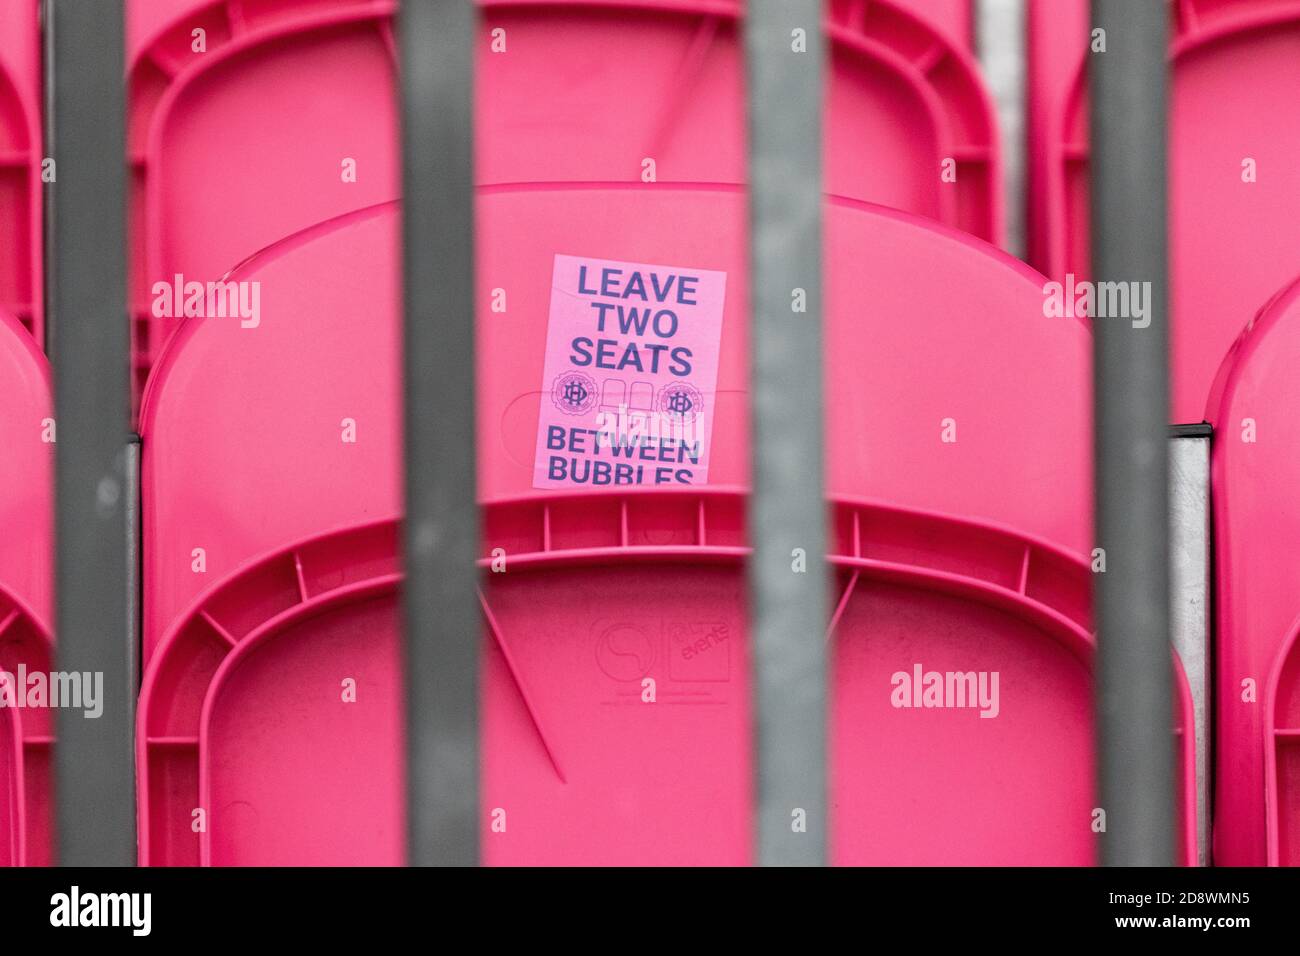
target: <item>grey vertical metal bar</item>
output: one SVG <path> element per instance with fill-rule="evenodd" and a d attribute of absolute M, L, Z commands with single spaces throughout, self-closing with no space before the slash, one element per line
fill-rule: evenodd
<path fill-rule="evenodd" d="M 130 648 L 126 465 L 129 424 L 129 385 L 126 271 L 123 4 L 120 0 L 52 0 L 45 27 L 51 31 L 54 181 L 52 185 L 51 309 L 58 329 L 53 356 L 56 408 L 57 670 L 102 678 L 102 716 L 89 719 L 82 708 L 59 708 L 55 752 L 59 862 L 65 865 L 134 865 L 136 851 Z"/>
<path fill-rule="evenodd" d="M 820 0 L 749 0 L 745 27 L 748 82 L 751 238 L 750 287 L 753 316 L 753 493 L 748 520 L 754 547 L 749 572 L 756 706 L 757 860 L 764 865 L 823 865 L 826 858 L 826 657 L 824 638 L 827 619 L 826 523 L 823 484 L 821 213 L 821 130 L 823 50 Z M 801 295 L 807 310 L 797 308 Z"/>
<path fill-rule="evenodd" d="M 1171 581 L 1171 636 L 1191 692 L 1195 738 L 1195 764 L 1198 866 L 1209 866 L 1211 837 L 1210 764 L 1210 636 L 1211 582 L 1210 425 L 1181 428 L 1169 442 L 1170 461 Z"/>
<path fill-rule="evenodd" d="M 1098 713 L 1100 798 L 1107 817 L 1101 856 L 1105 865 L 1170 865 L 1174 860 L 1174 812 L 1171 716 L 1169 514 L 1167 435 L 1168 407 L 1168 306 L 1166 222 L 1167 6 L 1162 0 L 1092 0 L 1093 28 L 1105 30 L 1105 51 L 1090 53 L 1093 281 L 1148 283 L 1150 313 L 1144 318 L 1094 317 L 1096 517 L 1097 543 L 1106 553 L 1106 571 L 1094 575 L 1098 634 Z"/>
<path fill-rule="evenodd" d="M 472 79 L 475 8 L 472 0 L 405 0 L 400 14 L 402 94 L 405 460 L 405 644 L 408 825 L 408 862 L 413 865 L 474 865 L 479 861 L 478 674 L 481 627 L 477 597 L 478 514 L 476 504 L 473 258 Z"/>

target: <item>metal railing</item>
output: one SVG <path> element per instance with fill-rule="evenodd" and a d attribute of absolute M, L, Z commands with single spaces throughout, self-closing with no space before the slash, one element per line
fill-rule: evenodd
<path fill-rule="evenodd" d="M 459 2 L 406 2 L 401 10 L 404 313 L 405 485 L 405 666 L 407 718 L 408 860 L 412 865 L 477 863 L 478 855 L 478 677 L 481 621 L 477 600 L 478 513 L 476 499 L 472 116 L 473 57 L 476 5 Z"/>
<path fill-rule="evenodd" d="M 748 568 L 754 679 L 758 861 L 774 865 L 820 865 L 826 860 L 826 651 L 827 591 L 823 440 L 822 307 L 822 69 L 824 56 L 820 0 L 751 0 L 744 25 L 748 88 L 751 248 L 753 489 L 747 523 L 753 548 Z M 806 311 L 795 311 L 796 290 L 803 290 Z"/>
<path fill-rule="evenodd" d="M 131 491 L 127 470 L 130 421 L 127 300 L 123 0 L 52 0 L 46 12 L 52 80 L 48 134 L 55 162 L 50 205 L 50 312 L 57 318 L 53 354 L 57 430 L 56 453 L 56 666 L 59 671 L 103 675 L 103 712 L 96 720 L 73 708 L 59 709 L 54 753 L 59 861 L 69 865 L 132 865 L 136 857 L 133 721 L 136 682 L 134 576 L 129 570 Z"/>
<path fill-rule="evenodd" d="M 821 228 L 822 9 L 819 0 L 750 0 L 744 30 L 748 67 L 752 240 L 754 489 L 750 517 L 758 811 L 755 844 L 763 864 L 823 864 L 826 859 L 826 534 L 823 490 Z M 405 651 L 410 864 L 474 864 L 479 857 L 478 754 L 479 621 L 475 447 L 472 94 L 477 8 L 467 0 L 407 0 L 401 13 L 406 521 Z M 59 859 L 66 864 L 131 864 L 135 857 L 132 709 L 135 627 L 129 568 L 126 448 L 129 425 L 125 197 L 124 130 L 122 0 L 50 0 L 52 107 L 49 131 L 58 173 L 51 204 L 51 311 L 56 320 L 58 662 L 61 669 L 105 673 L 105 716 L 90 722 L 71 709 L 60 713 L 57 757 Z M 1107 53 L 1092 58 L 1094 275 L 1153 282 L 1157 311 L 1149 328 L 1104 321 L 1096 326 L 1097 536 L 1107 555 L 1107 572 L 1096 576 L 1101 804 L 1106 813 L 1104 863 L 1163 864 L 1173 861 L 1173 784 L 1170 715 L 1165 178 L 1165 6 L 1160 0 L 1094 0 L 1094 22 L 1107 32 Z M 794 290 L 802 289 L 806 312 L 791 308 Z"/>
<path fill-rule="evenodd" d="M 1092 272 L 1097 281 L 1150 281 L 1152 316 L 1145 328 L 1113 317 L 1093 320 L 1096 543 L 1106 554 L 1106 571 L 1093 576 L 1098 636 L 1097 697 L 1100 808 L 1106 812 L 1101 861 L 1108 865 L 1171 865 L 1174 860 L 1173 748 L 1170 736 L 1171 702 L 1168 455 L 1168 299 L 1166 222 L 1167 8 L 1161 0 L 1092 0 L 1093 30 L 1104 30 L 1104 51 L 1090 53 L 1092 193 Z"/>

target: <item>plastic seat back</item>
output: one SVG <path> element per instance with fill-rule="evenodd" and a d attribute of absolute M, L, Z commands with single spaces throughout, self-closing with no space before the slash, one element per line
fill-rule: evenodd
<path fill-rule="evenodd" d="M 743 580 L 743 494 L 749 463 L 745 200 L 742 190 L 623 186 L 481 191 L 479 214 L 479 473 L 484 512 L 483 798 L 486 811 L 505 810 L 506 832 L 484 834 L 487 862 L 746 862 L 749 858 L 750 722 Z M 139 714 L 142 854 L 148 863 L 401 862 L 394 536 L 372 522 L 398 513 L 396 210 L 391 204 L 346 216 L 285 240 L 234 270 L 231 281 L 260 283 L 261 322 L 244 328 L 237 318 L 189 319 L 163 358 L 142 413 L 147 648 L 151 657 Z M 828 490 L 843 514 L 877 515 L 839 540 L 833 560 L 844 569 L 839 622 L 847 662 L 834 695 L 844 703 L 882 666 L 999 667 L 1023 693 L 1029 662 L 1041 659 L 1058 692 L 1023 701 L 992 737 L 987 759 L 1013 763 L 1030 780 L 1053 778 L 1065 752 L 1073 773 L 1042 796 L 1083 802 L 1091 791 L 1086 722 L 1087 668 L 1079 662 L 1088 580 L 1079 556 L 1089 551 L 1087 407 L 1089 337 L 1082 323 L 1043 315 L 1040 276 L 977 241 L 903 214 L 842 199 L 828 202 L 827 376 Z M 696 394 L 709 414 L 707 477 L 694 484 L 538 487 L 538 416 L 557 406 L 545 373 L 554 303 L 575 293 L 555 284 L 558 249 L 602 262 L 644 267 L 643 288 L 666 288 L 667 274 L 726 273 L 726 293 L 702 319 L 692 342 L 718 341 L 695 372 Z M 938 640 L 855 666 L 872 601 L 904 620 L 919 600 Z M 881 767 L 879 754 L 857 752 L 866 716 L 846 702 L 834 718 L 845 812 L 873 813 L 853 776 Z M 1086 832 L 1032 848 L 1006 844 L 997 859 L 1079 861 L 1088 852 Z M 865 846 L 848 826 L 837 854 L 927 859 L 935 847 Z M 941 636 L 963 628 L 982 650 L 963 660 Z M 1030 725 L 1064 720 L 1060 734 L 1024 747 Z M 330 798 L 284 822 L 312 786 Z M 640 696 L 647 675 L 659 688 L 654 710 Z M 654 335 L 630 330 L 611 354 Z M 194 809 L 208 813 L 206 835 L 191 828 Z M 890 562 L 909 568 L 907 582 L 891 580 Z M 495 289 L 506 290 L 505 311 L 490 309 Z M 921 774 L 889 799 L 906 801 Z"/>
<path fill-rule="evenodd" d="M 138 388 L 184 314 L 176 304 L 161 306 L 156 284 L 217 279 L 230 267 L 292 233 L 398 195 L 393 4 L 360 0 L 134 0 L 129 4 L 130 156 L 134 185 L 132 311 Z M 477 182 L 504 188 L 533 183 L 743 183 L 746 162 L 738 2 L 633 0 L 620 4 L 557 1 L 553 3 L 483 3 L 476 85 Z M 966 46 L 955 42 L 930 18 L 882 1 L 831 5 L 824 28 L 830 41 L 826 170 L 829 192 L 921 213 L 998 243 L 1001 239 L 1003 210 L 994 110 Z"/>
<path fill-rule="evenodd" d="M 1192 0 L 1171 5 L 1171 88 L 1168 173 L 1171 312 L 1171 411 L 1174 422 L 1199 422 L 1219 365 L 1238 333 L 1262 303 L 1300 267 L 1291 238 L 1300 209 L 1300 173 L 1293 159 L 1300 147 L 1300 119 L 1292 92 L 1300 83 L 1300 60 L 1294 54 L 1300 39 L 1300 4 L 1292 0 Z M 1037 0 L 1029 6 L 1030 260 L 1053 279 L 1090 280 L 1087 105 L 1085 64 L 1090 42 L 1086 0 Z M 1142 276 L 1105 276 L 1106 281 L 1142 281 Z"/>
<path fill-rule="evenodd" d="M 0 812 L 0 865 L 49 865 L 52 851 L 51 747 L 54 721 L 44 699 L 28 693 L 30 685 L 22 676 L 50 673 L 52 652 L 48 624 L 52 615 L 53 547 L 52 501 L 55 427 L 48 365 L 27 330 L 18 320 L 0 310 L 0 448 L 6 450 L 0 456 L 0 569 L 0 698 Z"/>
<path fill-rule="evenodd" d="M 1300 281 L 1273 298 L 1240 336 L 1220 371 L 1206 416 L 1215 426 L 1212 481 L 1214 489 L 1217 645 L 1214 857 L 1220 865 L 1300 864 L 1300 788 L 1296 786 L 1300 755 L 1300 686 L 1295 638 L 1300 609 L 1295 583 L 1299 566 L 1290 544 L 1300 533 L 1300 519 L 1294 493 L 1300 477 L 1300 426 L 1294 413 L 1300 402 L 1292 361 L 1300 344 Z"/>
<path fill-rule="evenodd" d="M 21 0 L 0 0 L 0 307 L 18 318 L 42 347 L 44 340 L 42 249 L 43 175 L 51 172 L 45 168 L 41 126 L 42 102 L 39 5 Z"/>

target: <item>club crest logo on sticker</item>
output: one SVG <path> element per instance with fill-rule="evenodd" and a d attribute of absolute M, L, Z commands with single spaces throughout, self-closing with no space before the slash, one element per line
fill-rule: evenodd
<path fill-rule="evenodd" d="M 662 388 L 659 393 L 657 405 L 660 412 L 669 417 L 684 422 L 694 421 L 703 411 L 703 397 L 698 389 L 686 382 L 676 382 Z"/>
<path fill-rule="evenodd" d="M 598 398 L 598 389 L 595 380 L 585 373 L 569 371 L 557 376 L 553 383 L 551 391 L 552 402 L 560 411 L 570 415 L 584 415 L 596 406 Z"/>

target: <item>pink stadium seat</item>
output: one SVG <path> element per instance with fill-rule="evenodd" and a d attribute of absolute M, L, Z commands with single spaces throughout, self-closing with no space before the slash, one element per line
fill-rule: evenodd
<path fill-rule="evenodd" d="M 626 183 L 481 189 L 478 205 L 479 475 L 484 527 L 483 822 L 486 863 L 741 863 L 750 861 L 750 710 L 744 598 L 744 488 L 748 480 L 746 206 L 740 187 Z M 1093 854 L 1089 577 L 1089 335 L 1081 322 L 1044 317 L 1040 276 L 965 234 L 839 196 L 826 205 L 828 489 L 834 516 L 836 682 L 832 708 L 832 853 L 837 862 L 1090 862 Z M 146 864 L 400 863 L 402 841 L 396 537 L 399 483 L 396 209 L 391 203 L 345 215 L 286 238 L 240 265 L 230 279 L 261 284 L 261 322 L 251 329 L 230 318 L 187 319 L 161 359 L 142 408 L 146 674 L 138 722 L 141 857 Z M 715 381 L 702 369 L 694 396 L 706 417 L 707 481 L 677 485 L 539 487 L 538 423 L 559 401 L 544 373 L 551 323 L 569 307 L 562 254 L 629 264 L 679 263 L 676 272 L 725 273 Z M 924 669 L 1001 674 L 999 718 L 985 721 L 971 708 L 924 714 L 890 706 L 889 674 Z M 1194 831 L 1189 732 L 1180 737 L 1186 853 Z M 958 793 L 946 781 L 992 773 L 988 787 Z M 924 833 L 902 825 L 918 800 L 929 809 Z M 1191 727 L 1185 681 L 1174 727 Z M 643 678 L 656 680 L 657 703 L 641 702 Z"/>
<path fill-rule="evenodd" d="M 957 47 L 973 49 L 975 32 L 973 4 L 972 0 L 899 0 L 899 6 L 913 13 L 938 28 Z"/>
<path fill-rule="evenodd" d="M 1300 482 L 1300 385 L 1295 374 L 1295 357 L 1300 346 L 1300 284 L 1298 280 L 1265 306 L 1238 339 L 1220 371 L 1206 415 L 1215 427 L 1213 474 L 1217 579 L 1217 716 L 1214 857 L 1218 865 L 1300 865 L 1300 644 L 1300 595 L 1295 584 L 1300 567 L 1293 544 L 1300 536 L 1300 514 L 1295 491 Z"/>
<path fill-rule="evenodd" d="M 42 260 L 42 110 L 40 36 L 38 24 L 39 4 L 25 0 L 0 0 L 0 307 L 17 317 L 43 348 L 44 334 Z"/>
<path fill-rule="evenodd" d="M 52 500 L 54 423 L 48 364 L 29 333 L 17 319 L 0 309 L 0 450 L 0 530 L 0 668 L 9 687 L 0 687 L 6 706 L 0 706 L 0 865 L 49 865 L 52 849 L 51 747 L 53 730 L 52 713 L 44 706 L 27 707 L 27 685 L 21 674 L 49 673 L 51 666 L 51 639 L 48 627 L 52 610 L 53 550 Z"/>
<path fill-rule="evenodd" d="M 132 313 L 137 389 L 180 317 L 154 314 L 152 289 L 156 281 L 171 283 L 176 273 L 201 283 L 218 278 L 235 264 L 286 235 L 336 215 L 397 196 L 396 95 L 391 19 L 393 4 L 358 0 L 218 0 L 131 0 L 127 4 L 127 43 L 129 76 L 128 147 L 132 173 Z M 356 181 L 344 179 L 353 167 Z"/>
<path fill-rule="evenodd" d="M 1171 102 L 1169 156 L 1169 232 L 1171 267 L 1171 403 L 1174 422 L 1199 422 L 1217 369 L 1238 332 L 1262 302 L 1300 267 L 1292 240 L 1300 209 L 1300 170 L 1294 159 L 1300 149 L 1300 116 L 1293 91 L 1300 86 L 1300 3 L 1295 0 L 1180 0 L 1171 3 Z M 1088 115 L 1085 66 L 1090 37 L 1087 0 L 1030 0 L 1028 82 L 1030 261 L 1053 279 L 1089 278 Z M 1142 276 L 1107 276 L 1108 281 L 1141 281 Z"/>
<path fill-rule="evenodd" d="M 128 30 L 130 85 L 129 147 L 134 186 L 132 311 L 138 386 L 180 317 L 154 314 L 153 284 L 176 276 L 205 282 L 288 234 L 398 195 L 392 0 L 130 0 Z M 737 0 L 484 0 L 477 86 L 478 182 L 506 188 L 541 182 L 742 183 L 745 158 Z M 830 4 L 825 28 L 832 43 L 826 173 L 830 193 L 891 205 L 940 220 L 997 243 L 1001 240 L 1003 211 L 994 111 L 966 44 L 950 39 L 957 4 L 847 0 Z"/>

